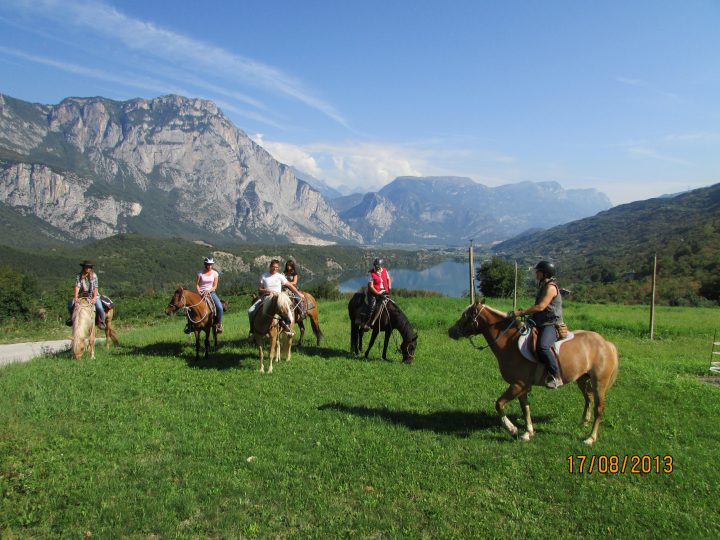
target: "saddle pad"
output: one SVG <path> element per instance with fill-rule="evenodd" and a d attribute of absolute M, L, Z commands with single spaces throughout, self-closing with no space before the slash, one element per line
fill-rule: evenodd
<path fill-rule="evenodd" d="M 518 347 L 522 355 L 528 360 L 534 363 L 538 363 L 538 361 L 530 347 L 531 342 L 528 338 L 530 334 L 520 335 L 518 342 Z M 552 348 L 557 358 L 559 358 L 560 350 L 561 346 L 574 338 L 574 332 L 569 332 L 567 338 L 557 341 L 553 344 Z"/>

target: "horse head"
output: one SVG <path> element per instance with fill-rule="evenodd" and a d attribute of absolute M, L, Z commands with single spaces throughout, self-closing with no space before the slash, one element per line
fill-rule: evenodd
<path fill-rule="evenodd" d="M 501 321 L 507 319 L 506 315 L 483 303 L 482 298 L 466 308 L 459 319 L 448 330 L 449 337 L 456 340 L 463 337 L 467 337 L 479 334 Z"/>
<path fill-rule="evenodd" d="M 186 303 L 184 295 L 184 289 L 182 286 L 178 286 L 178 289 L 174 293 L 172 298 L 170 302 L 164 310 L 165 314 L 169 316 L 174 314 L 177 311 L 185 307 Z"/>
<path fill-rule="evenodd" d="M 417 334 L 414 334 L 412 338 L 406 341 L 403 341 L 400 347 L 401 352 L 403 356 L 403 361 L 409 364 L 413 362 L 416 350 L 417 344 Z"/>

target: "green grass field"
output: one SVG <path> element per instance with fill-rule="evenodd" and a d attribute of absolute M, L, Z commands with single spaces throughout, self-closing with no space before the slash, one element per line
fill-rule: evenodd
<path fill-rule="evenodd" d="M 498 424 L 493 402 L 506 389 L 491 353 L 475 351 L 467 340 L 456 342 L 447 338 L 447 330 L 464 308 L 463 300 L 440 298 L 398 300 L 420 335 L 415 364 L 403 365 L 392 341 L 389 361 L 382 361 L 377 345 L 368 360 L 349 357 L 349 333 L 345 301 L 320 303 L 324 342 L 293 353 L 292 362 L 276 364 L 273 375 L 260 375 L 255 350 L 246 342 L 247 324 L 243 310 L 228 313 L 220 348 L 207 363 L 193 364 L 194 346 L 179 317 L 122 333 L 122 346 L 76 363 L 66 354 L 0 369 L 0 538 L 298 538 L 643 537 L 719 538 L 720 534 L 720 387 L 698 379 L 708 373 L 711 336 L 720 325 L 719 309 L 661 308 L 657 314 L 656 340 L 647 339 L 647 307 L 567 304 L 566 313 L 570 327 L 596 330 L 619 346 L 621 374 L 609 394 L 599 441 L 590 449 L 581 443 L 587 431 L 578 427 L 584 401 L 574 385 L 553 391 L 537 388 L 529 396 L 537 434 L 529 444 L 515 440 Z M 588 472 L 577 473 L 580 455 L 601 456 L 673 456 L 671 473 L 663 460 L 646 474 Z M 518 403 L 508 405 L 513 421 L 522 425 Z M 507 310 L 506 300 L 490 304 Z"/>

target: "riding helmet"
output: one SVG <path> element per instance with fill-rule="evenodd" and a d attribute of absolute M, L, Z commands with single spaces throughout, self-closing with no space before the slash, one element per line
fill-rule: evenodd
<path fill-rule="evenodd" d="M 375 268 L 379 268 L 384 266 L 384 262 L 383 258 L 379 257 L 378 257 L 373 260 L 373 265 Z"/>
<path fill-rule="evenodd" d="M 212 256 L 210 256 L 204 258 L 204 264 L 208 265 L 209 264 L 215 264 L 215 262 Z"/>
<path fill-rule="evenodd" d="M 88 260 L 84 260 L 84 261 L 80 263 L 80 266 L 85 267 L 93 268 L 93 263 Z"/>
<path fill-rule="evenodd" d="M 537 265 L 533 268 L 537 271 L 541 271 L 548 279 L 554 276 L 556 272 L 556 269 L 554 265 L 547 261 L 543 260 L 536 264 Z"/>

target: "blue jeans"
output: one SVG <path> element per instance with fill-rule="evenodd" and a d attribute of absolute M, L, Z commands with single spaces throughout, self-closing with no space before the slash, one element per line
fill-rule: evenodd
<path fill-rule="evenodd" d="M 557 338 L 555 326 L 553 325 L 538 327 L 537 354 L 539 358 L 547 367 L 551 375 L 558 377 L 560 376 L 559 366 L 555 357 L 555 356 L 551 350 L 552 345 L 556 342 Z"/>
<path fill-rule="evenodd" d="M 100 295 L 98 295 L 95 302 L 96 313 L 97 317 L 100 322 L 105 322 L 105 314 L 104 307 L 101 300 Z M 71 316 L 73 312 L 74 306 L 74 299 L 70 299 L 68 302 L 68 311 Z"/>
<path fill-rule="evenodd" d="M 217 323 L 220 324 L 222 323 L 223 309 L 221 302 L 215 291 L 214 291 L 209 294 L 214 303 L 216 308 Z"/>

